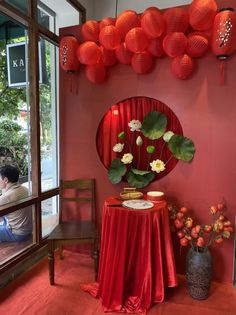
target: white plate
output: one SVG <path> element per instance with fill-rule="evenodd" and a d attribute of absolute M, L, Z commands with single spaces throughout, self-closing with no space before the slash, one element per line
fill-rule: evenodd
<path fill-rule="evenodd" d="M 151 202 L 143 199 L 136 199 L 132 200 L 127 200 L 123 202 L 122 203 L 123 206 L 128 208 L 140 210 L 153 208 L 152 207 L 154 206 L 154 203 Z"/>

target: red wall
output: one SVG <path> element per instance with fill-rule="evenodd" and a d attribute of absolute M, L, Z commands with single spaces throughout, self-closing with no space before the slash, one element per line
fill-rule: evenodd
<path fill-rule="evenodd" d="M 210 223 L 211 218 L 208 210 L 209 206 L 225 199 L 228 206 L 228 217 L 234 222 L 236 203 L 235 190 L 236 166 L 236 149 L 234 137 L 236 133 L 236 86 L 235 82 L 236 66 L 236 53 L 226 61 L 226 85 L 219 85 L 219 62 L 211 52 L 207 56 L 197 60 L 197 69 L 191 78 L 187 80 L 180 80 L 174 77 L 170 71 L 171 58 L 157 59 L 154 71 L 147 75 L 136 75 L 129 66 L 119 64 L 109 70 L 109 79 L 103 84 L 99 85 L 92 84 L 86 79 L 82 68 L 73 78 L 73 93 L 69 92 L 67 79 L 71 76 L 60 70 L 60 97 L 61 173 L 61 178 L 67 179 L 91 177 L 96 178 L 99 221 L 101 223 L 101 213 L 103 201 L 107 196 L 120 193 L 124 184 L 114 186 L 109 182 L 106 170 L 100 161 L 96 149 L 96 132 L 101 119 L 110 106 L 121 100 L 134 96 L 148 96 L 162 101 L 174 111 L 182 124 L 184 135 L 192 139 L 196 147 L 196 154 L 191 164 L 179 162 L 172 172 L 165 177 L 149 186 L 147 190 L 160 190 L 165 192 L 168 197 L 179 205 L 185 205 L 194 211 L 194 216 L 201 223 Z M 225 241 L 222 245 L 210 248 L 213 254 L 214 272 L 214 279 L 224 282 L 232 282 L 234 247 L 233 239 Z M 179 272 L 184 272 L 184 264 L 185 250 L 179 255 L 179 246 L 175 243 L 175 249 L 177 268 Z M 78 26 L 61 29 L 61 35 L 68 33 L 78 36 Z M 232 6 L 236 10 L 236 1 L 217 1 L 222 5 Z M 78 88 L 77 96 L 75 86 Z"/>

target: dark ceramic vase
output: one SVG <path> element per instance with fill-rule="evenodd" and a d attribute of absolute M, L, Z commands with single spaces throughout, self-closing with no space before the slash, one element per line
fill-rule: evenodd
<path fill-rule="evenodd" d="M 186 273 L 187 285 L 188 291 L 191 297 L 198 300 L 203 300 L 208 298 L 211 281 L 212 275 L 212 258 L 211 254 L 208 249 L 203 249 L 200 251 L 195 248 L 191 248 L 188 252 L 186 259 Z"/>

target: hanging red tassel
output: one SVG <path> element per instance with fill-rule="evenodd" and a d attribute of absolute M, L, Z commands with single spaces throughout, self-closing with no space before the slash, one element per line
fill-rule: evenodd
<path fill-rule="evenodd" d="M 220 83 L 222 86 L 225 82 L 225 59 L 221 59 L 220 62 L 219 66 L 220 70 Z"/>

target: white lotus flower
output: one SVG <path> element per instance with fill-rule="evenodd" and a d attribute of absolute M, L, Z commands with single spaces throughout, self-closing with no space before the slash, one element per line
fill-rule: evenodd
<path fill-rule="evenodd" d="M 120 143 L 117 143 L 117 145 L 116 143 L 114 147 L 113 145 L 113 151 L 116 152 L 122 152 L 123 148 L 124 148 L 124 144 Z"/>
<path fill-rule="evenodd" d="M 128 153 L 124 154 L 121 160 L 121 162 L 125 164 L 129 164 L 132 163 L 133 159 L 133 155 L 131 153 Z"/>
<path fill-rule="evenodd" d="M 156 172 L 159 173 L 165 170 L 165 165 L 163 161 L 159 159 L 155 160 L 154 160 L 150 163 L 151 169 L 151 170 Z"/>
<path fill-rule="evenodd" d="M 141 136 L 138 136 L 136 140 L 136 144 L 137 146 L 141 146 L 143 144 L 143 140 L 142 140 Z"/>
<path fill-rule="evenodd" d="M 168 131 L 163 135 L 163 139 L 165 142 L 169 142 L 171 138 L 174 134 L 172 131 Z"/>
<path fill-rule="evenodd" d="M 132 120 L 128 123 L 128 127 L 129 126 L 131 131 L 140 131 L 140 129 L 142 126 L 141 122 L 138 120 Z"/>

